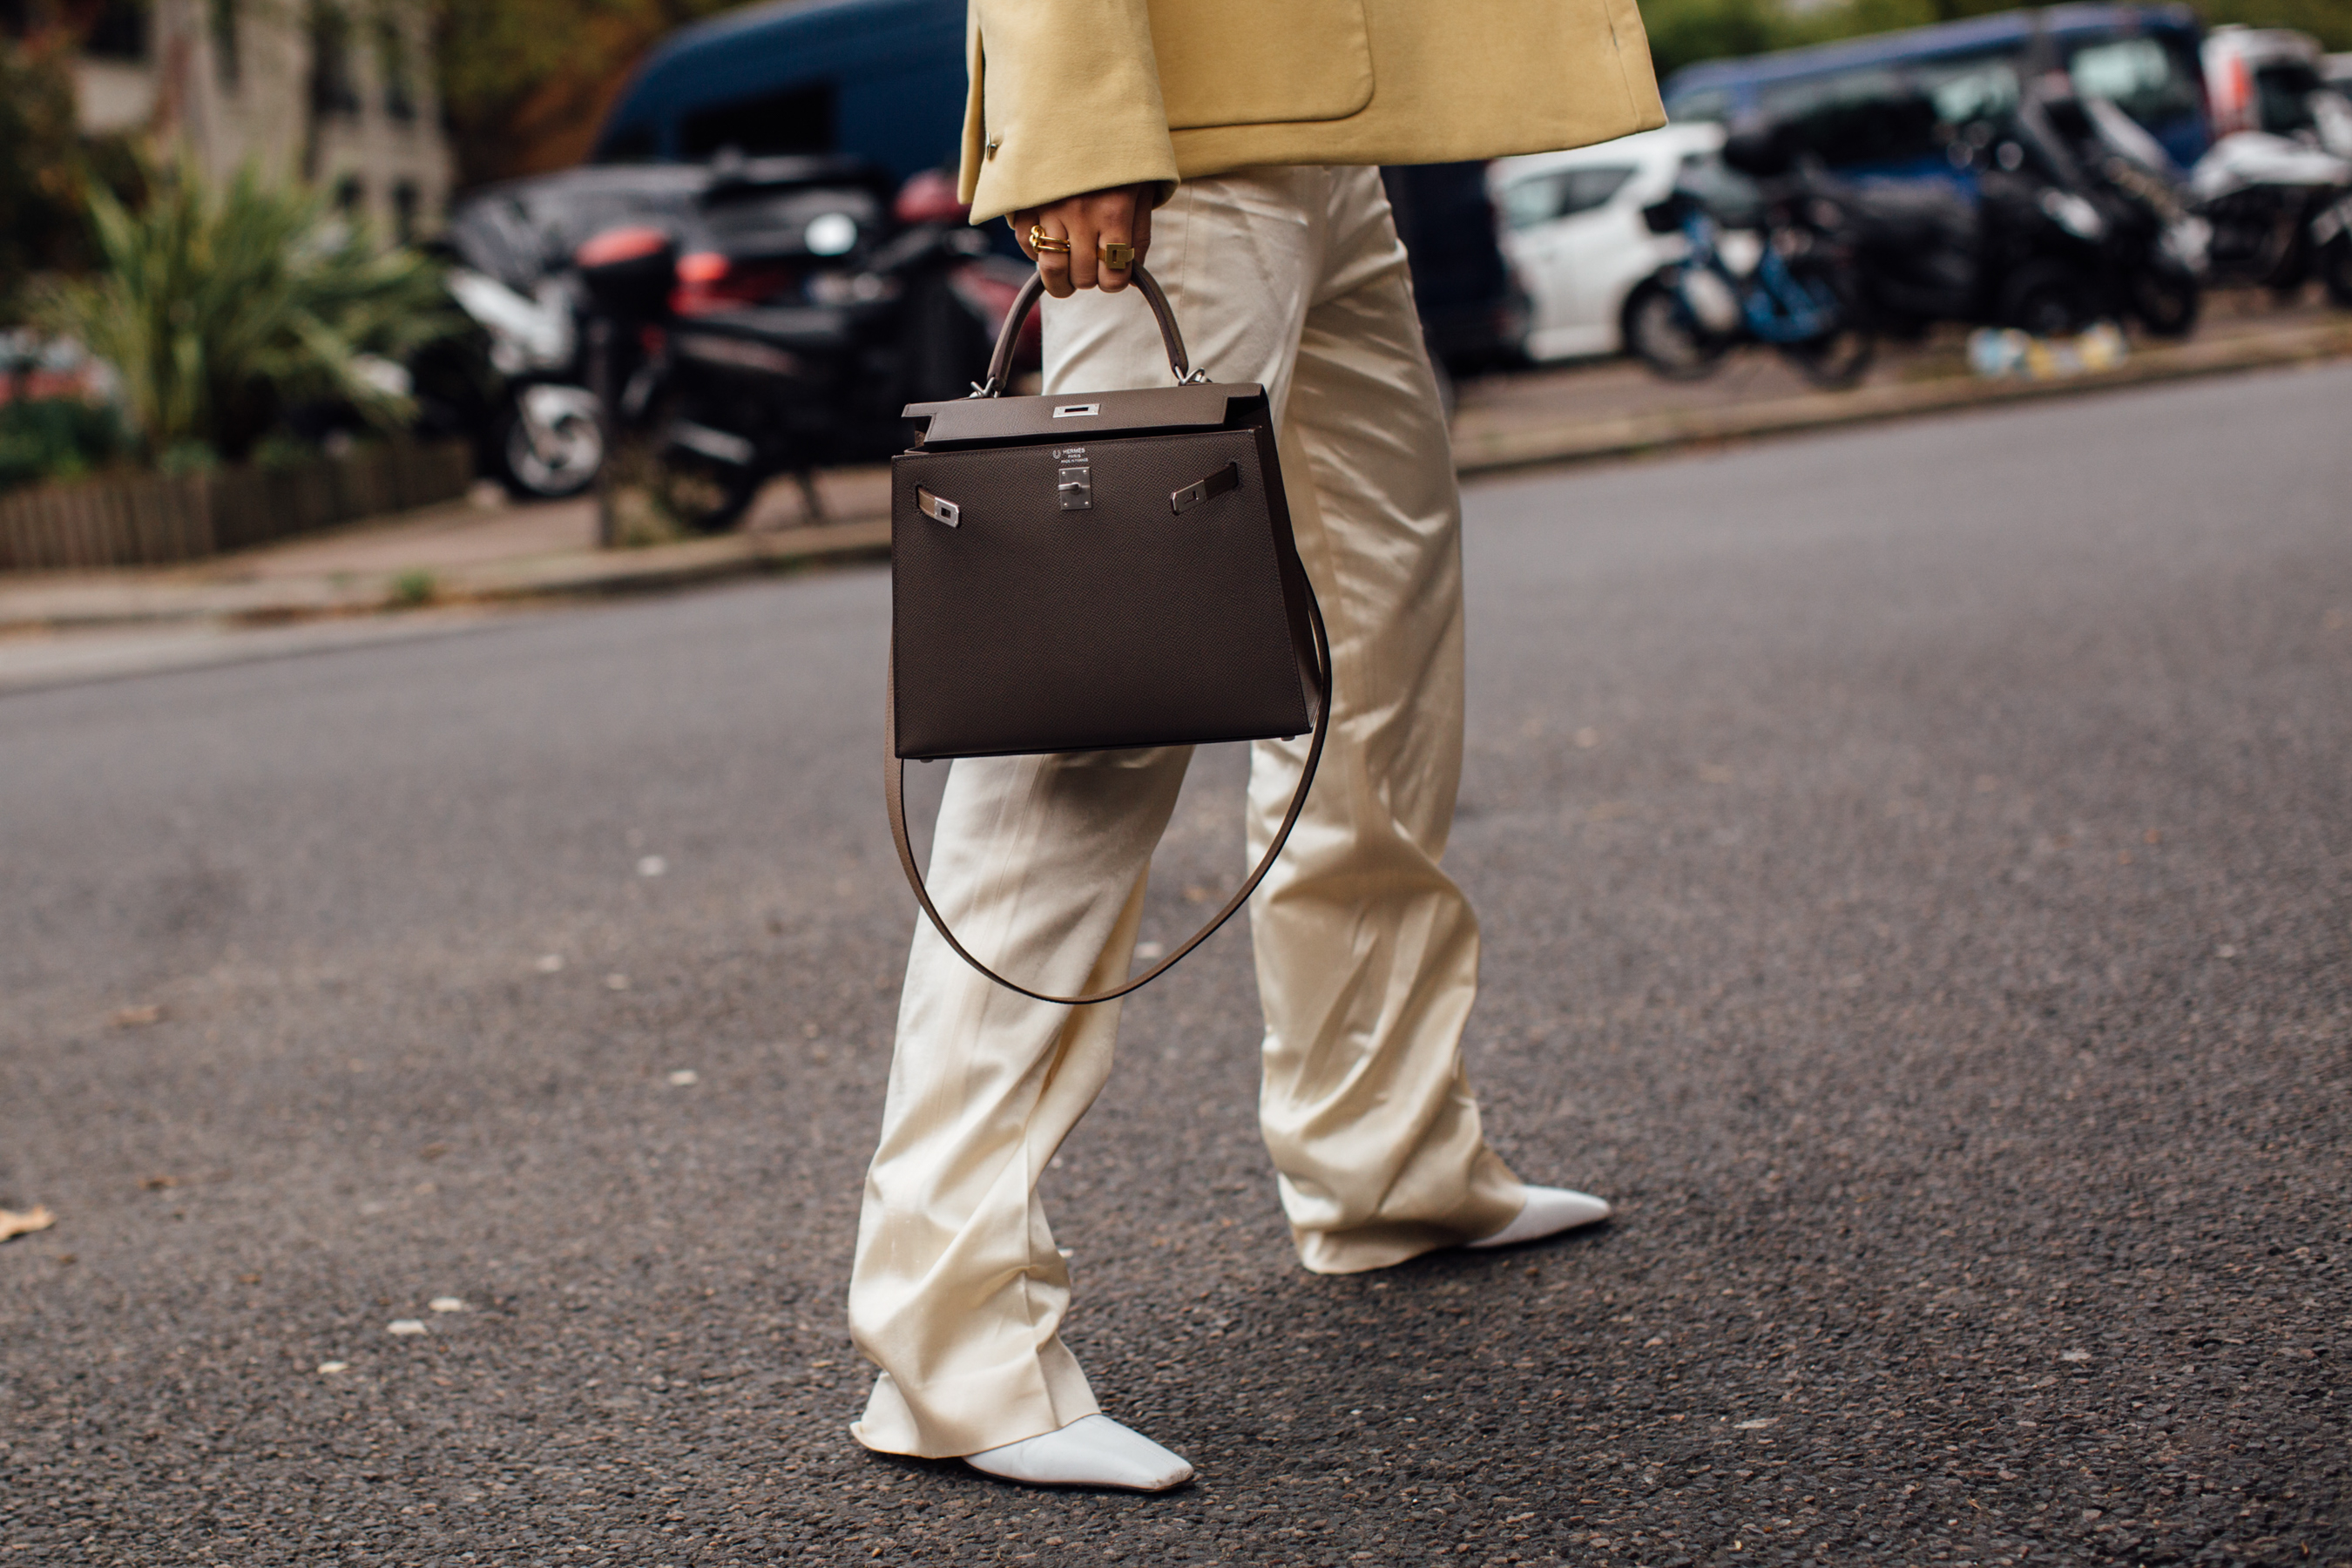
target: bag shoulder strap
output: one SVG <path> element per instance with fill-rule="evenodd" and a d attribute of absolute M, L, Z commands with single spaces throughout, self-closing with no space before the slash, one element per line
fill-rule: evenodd
<path fill-rule="evenodd" d="M 1074 996 L 1059 996 L 1033 990 L 1002 975 L 972 955 L 959 941 L 931 901 L 908 838 L 903 791 L 904 763 L 896 747 L 895 668 L 891 672 L 885 714 L 885 800 L 892 837 L 906 878 L 924 912 L 951 950 L 973 969 L 997 984 L 1029 998 L 1062 1005 L 1087 1005 L 1119 999 L 1158 978 L 1205 941 L 1244 905 L 1276 862 L 1302 812 L 1327 741 L 1331 710 L 1332 661 L 1326 627 L 1311 583 L 1306 584 L 1307 605 L 1318 658 L 1318 701 L 1310 746 L 1297 787 L 1277 833 L 1245 881 L 1199 931 L 1145 973 L 1112 989 Z"/>

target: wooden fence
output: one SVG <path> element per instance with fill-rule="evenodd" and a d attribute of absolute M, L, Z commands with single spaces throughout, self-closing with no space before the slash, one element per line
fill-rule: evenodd
<path fill-rule="evenodd" d="M 185 562 L 380 515 L 452 500 L 465 493 L 473 478 L 469 447 L 464 440 L 430 443 L 397 442 L 361 447 L 347 455 L 286 468 L 236 468 L 178 476 L 143 475 L 100 478 L 0 494 L 0 572 L 95 569 Z"/>

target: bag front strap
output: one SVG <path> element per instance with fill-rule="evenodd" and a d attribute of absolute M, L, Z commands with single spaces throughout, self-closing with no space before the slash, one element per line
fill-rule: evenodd
<path fill-rule="evenodd" d="M 1006 978 L 976 958 L 961 943 L 932 903 L 908 838 L 903 794 L 904 763 L 896 751 L 895 648 L 886 705 L 885 802 L 893 840 L 905 875 L 922 909 L 950 949 L 979 973 L 1001 985 L 1035 1000 L 1063 1005 L 1085 1005 L 1117 1000 L 1158 978 L 1210 937 L 1246 902 L 1276 862 L 1302 812 L 1327 740 L 1332 705 L 1332 659 L 1323 616 L 1310 584 L 1307 586 L 1307 606 L 1319 667 L 1320 700 L 1301 778 L 1279 829 L 1252 873 L 1229 900 L 1192 936 L 1145 973 L 1112 989 L 1075 996 L 1059 996 L 1035 991 Z"/>

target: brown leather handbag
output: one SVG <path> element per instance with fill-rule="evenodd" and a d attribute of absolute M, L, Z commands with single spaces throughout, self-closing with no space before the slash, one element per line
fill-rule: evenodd
<path fill-rule="evenodd" d="M 1024 996 L 1074 1006 L 1122 997 L 1169 970 L 1242 907 L 1282 851 L 1311 787 L 1328 733 L 1331 658 L 1320 610 L 1293 540 L 1267 396 L 1257 384 L 1216 384 L 1191 367 L 1170 303 L 1155 280 L 1139 266 L 1133 284 L 1156 316 L 1176 384 L 1163 388 L 1034 396 L 1003 396 L 1015 336 L 1043 289 L 1033 276 L 1007 315 L 984 382 L 967 399 L 908 405 L 905 416 L 927 423 L 919 444 L 892 460 L 892 658 L 886 725 L 886 805 L 901 865 L 921 907 L 953 951 L 982 973 Z M 1313 734 L 1297 789 L 1278 832 L 1244 883 L 1201 930 L 1144 974 L 1097 994 L 1051 996 L 995 973 L 962 946 L 931 903 L 907 835 L 903 796 L 904 761 L 1104 750 L 1297 736 Z"/>

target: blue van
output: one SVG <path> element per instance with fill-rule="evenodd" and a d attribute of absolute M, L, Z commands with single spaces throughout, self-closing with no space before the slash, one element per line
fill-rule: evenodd
<path fill-rule="evenodd" d="M 748 156 L 841 153 L 877 165 L 901 182 L 919 171 L 952 165 L 960 152 L 966 96 L 964 0 L 776 0 L 735 10 L 680 30 L 660 44 L 634 73 L 600 131 L 591 160 L 602 163 L 704 162 L 730 146 Z"/>
<path fill-rule="evenodd" d="M 1926 26 L 1741 59 L 1703 62 L 1675 72 L 1662 92 L 1671 119 L 1731 121 L 1751 113 L 1806 122 L 1816 131 L 1814 149 L 1830 166 L 1852 174 L 1906 177 L 1950 174 L 1933 127 L 1995 116 L 2015 105 L 2021 79 L 2041 70 L 2065 69 L 2084 94 L 2109 99 L 2144 126 L 2185 169 L 2212 143 L 2200 60 L 2200 30 L 2195 16 L 2183 5 L 2065 4 Z"/>

